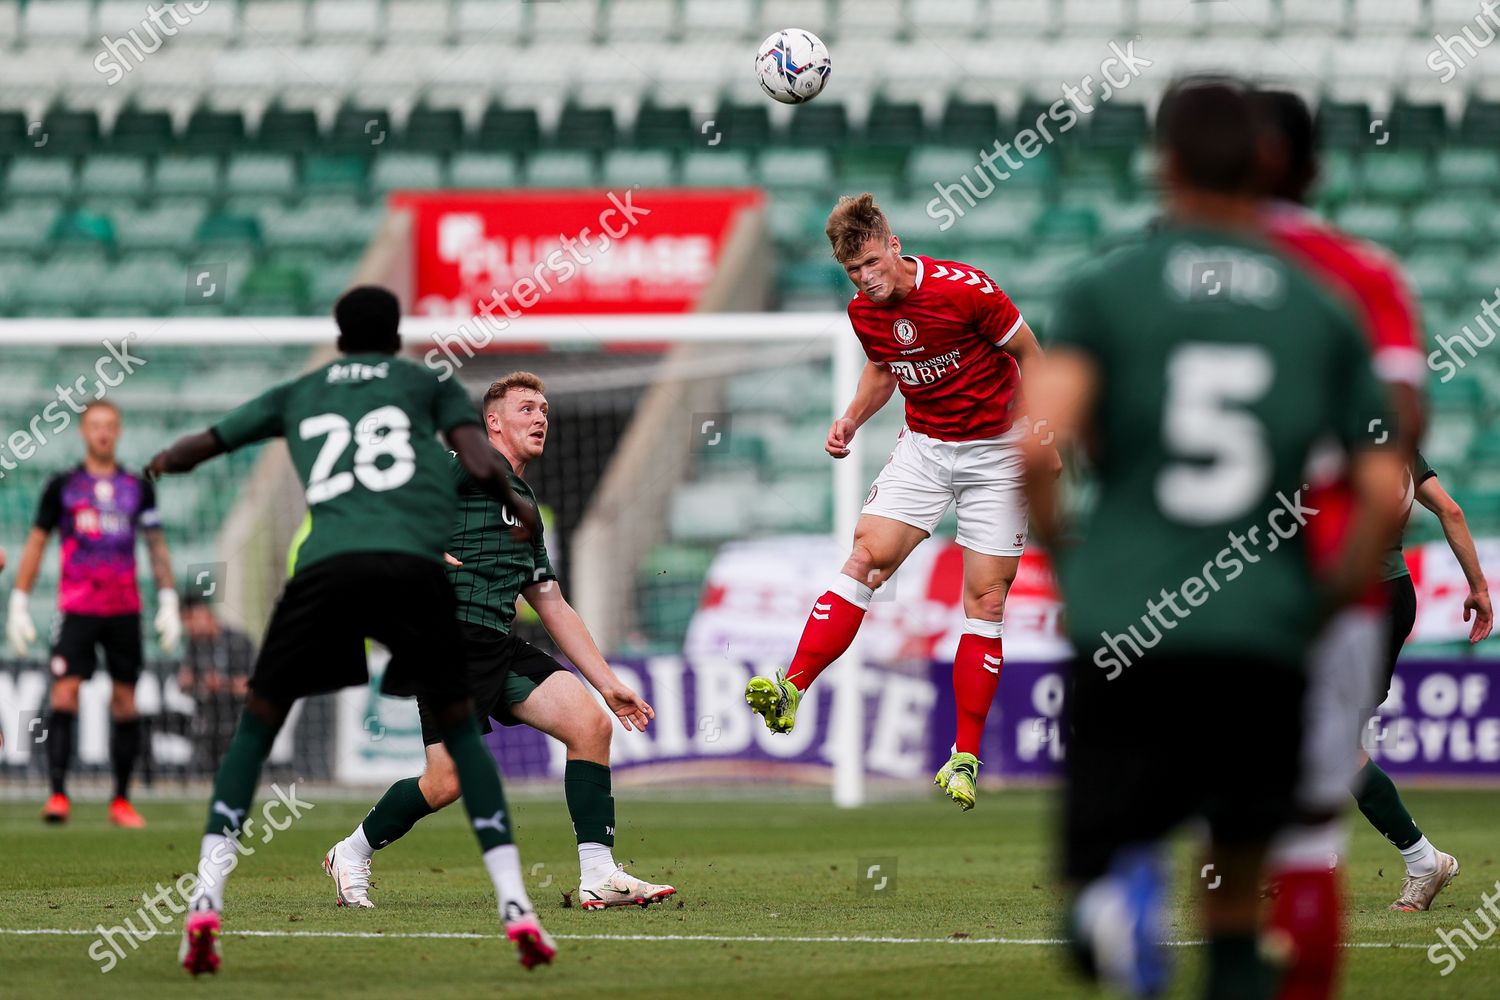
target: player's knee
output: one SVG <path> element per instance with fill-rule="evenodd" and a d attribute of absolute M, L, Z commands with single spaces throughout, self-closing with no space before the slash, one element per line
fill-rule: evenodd
<path fill-rule="evenodd" d="M 50 706 L 55 711 L 67 712 L 76 714 L 78 710 L 79 692 L 79 685 L 76 679 L 70 678 L 64 678 L 54 684 L 50 697 Z"/>
<path fill-rule="evenodd" d="M 424 776 L 421 783 L 424 796 L 433 809 L 440 809 L 458 800 L 462 796 L 461 787 L 456 772 L 449 770 L 430 771 Z"/>
<path fill-rule="evenodd" d="M 111 695 L 110 708 L 112 717 L 120 719 L 126 719 L 134 717 L 137 713 L 135 694 L 133 687 L 125 686 L 116 686 L 112 691 Z"/>
<path fill-rule="evenodd" d="M 885 580 L 888 574 L 888 560 L 883 558 L 862 540 L 857 538 L 844 567 L 844 573 L 873 589 L 878 588 Z"/>
<path fill-rule="evenodd" d="M 595 755 L 602 752 L 607 757 L 609 747 L 613 732 L 613 723 L 610 715 L 600 710 L 588 714 L 582 728 L 582 745 L 579 749 L 593 750 Z"/>
<path fill-rule="evenodd" d="M 1001 587 L 973 595 L 970 603 L 973 613 L 968 616 L 993 621 L 1003 620 L 1005 603 L 1009 588 Z"/>

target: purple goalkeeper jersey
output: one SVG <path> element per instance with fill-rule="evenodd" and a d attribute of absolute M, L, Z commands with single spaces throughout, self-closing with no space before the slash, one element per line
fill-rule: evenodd
<path fill-rule="evenodd" d="M 141 603 L 136 580 L 136 529 L 158 527 L 160 522 L 152 483 L 118 468 L 109 476 L 93 476 L 81 465 L 53 476 L 45 487 L 34 525 L 49 533 L 56 528 L 60 537 L 61 563 L 58 609 L 65 614 L 108 616 L 140 613 Z"/>

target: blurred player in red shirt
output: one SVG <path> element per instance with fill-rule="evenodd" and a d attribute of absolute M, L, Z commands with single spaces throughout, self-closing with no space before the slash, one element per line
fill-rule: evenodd
<path fill-rule="evenodd" d="M 791 731 L 802 692 L 849 647 L 877 590 L 940 522 L 951 504 L 957 504 L 957 544 L 963 549 L 965 625 L 952 668 L 958 722 L 952 756 L 934 779 L 965 811 L 974 807 L 981 733 L 998 684 L 1002 660 L 1003 610 L 1028 535 L 1020 442 L 1029 431 L 1020 406 L 1021 372 L 1042 355 L 1037 340 L 1008 295 L 985 273 L 964 263 L 906 254 L 871 194 L 840 198 L 825 229 L 835 254 L 857 289 L 847 311 L 867 358 L 853 401 L 831 427 L 824 448 L 834 459 L 844 459 L 859 428 L 885 405 L 898 386 L 905 400 L 906 422 L 890 458 L 870 490 L 856 528 L 851 553 L 830 587 L 815 603 L 790 666 L 775 677 L 754 677 L 747 686 L 746 700 L 777 734 Z"/>

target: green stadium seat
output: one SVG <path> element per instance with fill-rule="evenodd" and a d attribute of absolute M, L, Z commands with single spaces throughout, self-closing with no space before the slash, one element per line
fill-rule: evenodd
<path fill-rule="evenodd" d="M 48 241 L 57 244 L 76 245 L 85 247 L 94 246 L 107 250 L 114 245 L 114 229 L 109 217 L 96 213 L 81 211 L 61 213 L 54 222 L 48 234 Z"/>
<path fill-rule="evenodd" d="M 915 103 L 900 103 L 877 100 L 870 111 L 863 134 L 863 143 L 868 146 L 897 148 L 907 150 L 917 147 L 925 142 L 926 130 L 921 107 Z"/>
<path fill-rule="evenodd" d="M 113 217 L 117 244 L 122 251 L 155 250 L 187 251 L 193 244 L 194 236 L 205 215 L 203 203 L 194 201 L 164 201 L 145 211 L 124 208 L 116 210 Z"/>
<path fill-rule="evenodd" d="M 1415 252 L 1405 259 L 1405 276 L 1423 303 L 1442 302 L 1462 293 L 1465 259 L 1461 249 L 1431 252 Z"/>
<path fill-rule="evenodd" d="M 130 257 L 110 269 L 96 288 L 100 314 L 116 315 L 143 315 L 158 314 L 166 309 L 172 301 L 184 297 L 185 269 L 174 256 L 156 253 L 148 253 Z"/>
<path fill-rule="evenodd" d="M 1427 385 L 1428 404 L 1434 411 L 1470 415 L 1476 412 L 1483 400 L 1483 390 L 1471 367 L 1467 367 L 1445 382 L 1439 377 L 1429 378 Z M 1454 348 L 1454 356 L 1458 361 L 1467 364 L 1471 361 L 1462 346 Z M 1462 334 L 1457 329 L 1443 333 L 1445 341 Z"/>
<path fill-rule="evenodd" d="M 778 148 L 773 147 L 761 154 L 757 169 L 762 184 L 772 188 L 792 190 L 824 192 L 832 186 L 834 177 L 832 156 L 824 149 Z"/>
<path fill-rule="evenodd" d="M 1322 157 L 1319 166 L 1319 175 L 1315 183 L 1315 189 L 1320 201 L 1326 205 L 1340 204 L 1354 195 L 1358 185 L 1358 173 L 1356 160 L 1345 150 L 1329 150 Z"/>
<path fill-rule="evenodd" d="M 25 113 L 18 110 L 0 110 L 0 155 L 10 155 L 18 153 L 29 153 L 35 150 L 35 138 L 27 133 L 30 125 Z"/>
<path fill-rule="evenodd" d="M 68 197 L 74 192 L 75 172 L 73 165 L 69 160 L 58 158 L 14 158 L 5 179 L 5 192 L 11 197 L 20 196 L 24 197 L 45 196 Z"/>
<path fill-rule="evenodd" d="M 644 188 L 667 188 L 674 184 L 674 171 L 672 154 L 664 150 L 621 149 L 605 153 L 602 169 L 602 183 L 613 188 L 627 188 L 637 184 Z"/>
<path fill-rule="evenodd" d="M 768 532 L 814 532 L 827 531 L 832 527 L 833 505 L 832 477 L 827 468 L 827 461 L 822 461 L 822 475 L 783 476 L 761 486 L 757 491 L 759 502 L 754 506 L 752 522 L 756 529 Z M 820 458 L 825 458 L 821 448 L 815 448 Z M 826 434 L 826 421 L 820 426 Z"/>
<path fill-rule="evenodd" d="M 1442 149 L 1437 152 L 1436 167 L 1436 190 L 1448 193 L 1464 190 L 1489 192 L 1494 190 L 1496 180 L 1500 175 L 1500 153 L 1493 149 L 1460 147 Z"/>
<path fill-rule="evenodd" d="M 534 154 L 527 159 L 525 168 L 526 182 L 529 186 L 548 188 L 574 188 L 594 186 L 596 182 L 594 154 L 585 150 L 551 150 Z"/>
<path fill-rule="evenodd" d="M 673 492 L 668 513 L 669 537 L 680 542 L 708 542 L 744 537 L 752 524 L 753 508 L 760 501 L 756 493 L 758 485 L 753 478 L 733 477 L 683 484 Z"/>
<path fill-rule="evenodd" d="M 485 109 L 473 143 L 477 149 L 515 153 L 535 150 L 539 144 L 540 130 L 536 111 L 530 108 L 522 109 L 506 108 L 492 105 Z"/>
<path fill-rule="evenodd" d="M 558 149 L 579 150 L 602 150 L 615 146 L 615 125 L 612 111 L 606 108 L 587 108 L 576 106 L 569 106 L 563 109 L 553 137 L 553 143 Z"/>
<path fill-rule="evenodd" d="M 654 546 L 643 560 L 638 571 L 638 595 L 642 627 L 653 640 L 665 649 L 679 648 L 696 607 L 713 555 L 711 547 L 665 544 Z"/>
<path fill-rule="evenodd" d="M 1121 151 L 1131 151 L 1147 143 L 1149 132 L 1147 113 L 1143 105 L 1116 100 L 1099 105 L 1088 118 L 1086 137 L 1089 145 L 1095 149 Z"/>
<path fill-rule="evenodd" d="M 846 150 L 841 156 L 840 171 L 841 184 L 844 189 L 852 191 L 888 191 L 900 187 L 906 156 L 905 151 L 893 146 L 879 147 L 865 147 Z"/>
<path fill-rule="evenodd" d="M 98 118 L 92 110 L 75 110 L 53 109 L 43 116 L 41 129 L 38 137 L 45 136 L 45 143 L 34 147 L 39 154 L 57 156 L 73 156 L 84 155 L 97 151 L 101 145 L 101 132 Z"/>
<path fill-rule="evenodd" d="M 786 133 L 786 141 L 792 146 L 799 148 L 841 148 L 847 145 L 849 140 L 849 128 L 846 110 L 842 104 L 834 102 L 802 104 L 794 107 Z"/>
<path fill-rule="evenodd" d="M 181 152 L 196 154 L 222 154 L 245 149 L 247 132 L 243 116 L 237 111 L 217 111 L 201 106 L 193 112 L 189 118 L 180 143 Z"/>
<path fill-rule="evenodd" d="M 261 119 L 256 136 L 256 145 L 267 152 L 284 153 L 297 153 L 319 148 L 320 138 L 316 114 L 311 109 L 291 109 L 275 107 L 267 110 Z"/>
<path fill-rule="evenodd" d="M 389 152 L 376 157 L 370 171 L 370 187 L 373 192 L 382 194 L 401 189 L 429 190 L 444 187 L 442 161 L 435 153 L 412 152 Z"/>
<path fill-rule="evenodd" d="M 96 288 L 108 269 L 102 259 L 87 257 L 63 257 L 59 256 L 32 272 L 25 286 L 17 290 L 16 300 L 28 314 L 66 316 L 88 315 L 98 307 Z"/>
<path fill-rule="evenodd" d="M 1409 202 L 1425 196 L 1430 189 L 1430 175 L 1426 153 L 1406 150 L 1382 150 L 1364 155 L 1362 162 L 1362 189 L 1367 197 Z"/>
<path fill-rule="evenodd" d="M 818 258 L 813 260 L 783 260 L 778 267 L 777 288 L 781 295 L 781 307 L 788 311 L 817 311 L 843 308 L 853 291 L 842 269 L 835 261 L 827 258 Z"/>
<path fill-rule="evenodd" d="M 322 150 L 330 154 L 367 156 L 392 148 L 397 144 L 393 126 L 385 110 L 345 106 L 338 113 Z"/>
<path fill-rule="evenodd" d="M 1408 149 L 1434 149 L 1444 144 L 1448 136 L 1445 112 L 1442 104 L 1413 104 L 1398 102 L 1391 110 L 1391 142 Z"/>
<path fill-rule="evenodd" d="M 748 154 L 742 150 L 700 150 L 686 153 L 682 159 L 681 178 L 683 185 L 693 187 L 740 187 L 753 185 L 755 181 Z"/>
<path fill-rule="evenodd" d="M 1316 113 L 1317 127 L 1326 148 L 1357 149 L 1366 148 L 1372 140 L 1370 128 L 1374 119 L 1367 104 L 1355 102 L 1338 102 L 1325 100 L 1320 103 Z"/>
<path fill-rule="evenodd" d="M 769 111 L 763 102 L 748 105 L 722 104 L 713 112 L 714 130 L 722 133 L 721 144 L 726 148 L 755 152 L 772 144 L 772 138 Z"/>
<path fill-rule="evenodd" d="M 225 192 L 230 195 L 261 194 L 288 196 L 298 188 L 293 156 L 287 154 L 273 153 L 241 153 L 233 156 L 229 159 L 225 174 Z"/>
<path fill-rule="evenodd" d="M 164 111 L 152 111 L 136 108 L 126 108 L 118 115 L 109 134 L 108 147 L 112 152 L 123 154 L 160 154 L 172 149 L 176 143 L 170 114 Z"/>
<path fill-rule="evenodd" d="M 466 138 L 462 112 L 455 108 L 435 108 L 425 105 L 419 105 L 412 109 L 404 128 L 396 139 L 399 148 L 413 151 L 449 153 L 462 148 Z"/>
<path fill-rule="evenodd" d="M 262 235 L 258 221 L 252 216 L 213 213 L 205 217 L 199 225 L 195 235 L 196 242 L 205 250 L 229 249 L 254 251 L 261 242 Z"/>
<path fill-rule="evenodd" d="M 310 286 L 311 306 L 313 310 L 326 313 L 340 296 L 352 286 L 359 260 L 358 256 L 336 257 L 329 262 L 310 271 Z"/>
<path fill-rule="evenodd" d="M 1100 233 L 1099 219 L 1093 209 L 1086 207 L 1051 207 L 1042 211 L 1033 227 L 1033 233 L 1040 242 L 1053 245 L 1089 245 Z"/>
<path fill-rule="evenodd" d="M 221 183 L 220 166 L 217 158 L 209 155 L 194 155 L 188 156 L 171 155 L 161 157 L 157 162 L 155 174 L 155 191 L 158 197 L 186 195 L 216 196 L 219 192 Z"/>
<path fill-rule="evenodd" d="M 364 156 L 354 155 L 308 154 L 303 159 L 301 182 L 304 190 L 319 193 L 359 194 L 363 192 L 368 161 Z"/>
<path fill-rule="evenodd" d="M 84 159 L 78 180 L 77 191 L 81 196 L 112 195 L 130 198 L 143 198 L 149 190 L 147 161 L 141 155 L 97 155 Z"/>
<path fill-rule="evenodd" d="M 1488 244 L 1492 237 L 1487 226 L 1496 213 L 1494 204 L 1488 201 L 1478 202 L 1471 198 L 1438 198 L 1418 205 L 1411 214 L 1411 233 L 1414 240 L 1460 247 L 1471 245 L 1479 246 Z"/>
<path fill-rule="evenodd" d="M 1407 237 L 1407 229 L 1401 211 L 1393 205 L 1370 201 L 1350 202 L 1340 208 L 1336 216 L 1338 225 L 1353 235 L 1372 240 L 1399 252 L 1404 245 Z"/>
<path fill-rule="evenodd" d="M 1107 238 L 1119 238 L 1142 233 L 1150 222 L 1161 215 L 1162 210 L 1156 202 L 1147 199 L 1133 202 L 1112 201 L 1094 205 L 1100 227 L 1100 236 Z"/>
<path fill-rule="evenodd" d="M 460 189 L 500 190 L 516 186 L 519 174 L 515 157 L 506 153 L 471 152 L 455 154 L 450 164 L 448 182 L 451 187 Z"/>
<path fill-rule="evenodd" d="M 310 293 L 307 277 L 301 269 L 284 265 L 266 264 L 257 268 L 248 275 L 233 304 L 237 311 L 245 315 L 299 315 L 306 312 Z"/>
<path fill-rule="evenodd" d="M 994 142 L 1012 134 L 1014 130 L 1004 128 L 997 105 L 986 102 L 974 102 L 950 99 L 944 107 L 937 138 L 940 144 L 974 150 L 992 147 Z"/>
<path fill-rule="evenodd" d="M 795 256 L 805 252 L 810 242 L 821 232 L 822 220 L 826 215 L 826 206 L 818 199 L 804 193 L 784 190 L 773 191 L 767 214 L 767 220 L 773 241 Z"/>
<path fill-rule="evenodd" d="M 906 161 L 906 184 L 915 195 L 923 195 L 933 190 L 932 185 L 939 182 L 944 185 L 961 184 L 960 178 L 974 170 L 979 164 L 978 154 L 974 149 L 959 147 L 934 146 L 915 149 Z M 975 179 L 976 188 L 983 189 L 986 185 Z"/>
<path fill-rule="evenodd" d="M 633 146 L 645 149 L 689 147 L 701 141 L 707 143 L 709 136 L 695 136 L 692 115 L 687 107 L 664 107 L 646 103 L 638 111 L 633 130 Z"/>
<path fill-rule="evenodd" d="M 0 251 L 20 251 L 30 255 L 38 254 L 45 244 L 53 223 L 59 214 L 55 205 L 42 202 L 20 202 L 12 205 L 0 213 Z"/>
<path fill-rule="evenodd" d="M 1460 135 L 1464 143 L 1473 147 L 1493 149 L 1500 146 L 1500 102 L 1481 98 L 1476 95 L 1471 95 L 1466 102 L 1460 128 Z"/>

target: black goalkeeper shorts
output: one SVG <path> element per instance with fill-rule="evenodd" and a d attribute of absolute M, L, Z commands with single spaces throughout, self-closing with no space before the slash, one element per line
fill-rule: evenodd
<path fill-rule="evenodd" d="M 1305 679 L 1302 665 L 1233 655 L 1143 657 L 1112 679 L 1091 660 L 1092 649 L 1074 662 L 1065 712 L 1066 785 L 1063 810 L 1065 875 L 1083 883 L 1104 875 L 1116 853 L 1126 846 L 1159 841 L 1191 816 L 1207 819 L 1216 845 L 1231 846 L 1265 841 L 1291 818 L 1299 770 Z"/>
<path fill-rule="evenodd" d="M 397 696 L 422 696 L 440 707 L 468 697 L 454 593 L 440 562 L 402 553 L 352 553 L 330 557 L 295 573 L 276 605 L 250 684 L 252 692 L 282 705 L 298 698 L 363 684 L 368 681 L 365 640 L 373 638 L 391 650 L 391 661 L 382 678 L 381 694 Z"/>

